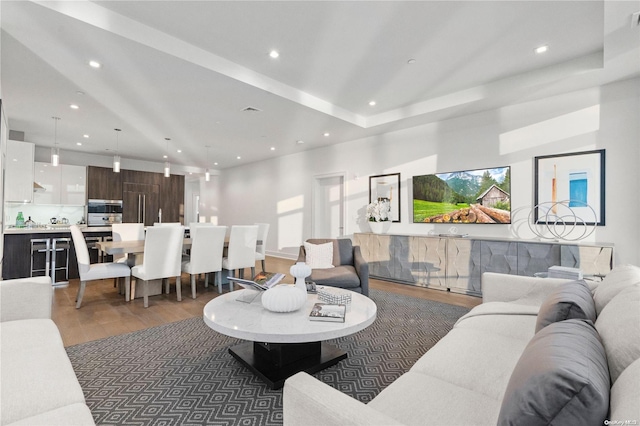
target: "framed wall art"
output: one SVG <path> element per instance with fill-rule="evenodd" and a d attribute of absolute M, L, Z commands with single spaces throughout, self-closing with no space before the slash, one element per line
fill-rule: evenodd
<path fill-rule="evenodd" d="M 605 149 L 589 151 L 535 157 L 534 198 L 534 223 L 559 226 L 574 225 L 588 225 L 605 226 Z"/>
<path fill-rule="evenodd" d="M 400 222 L 400 211 L 401 207 L 400 194 L 400 173 L 396 173 L 392 174 L 370 176 L 369 181 L 369 201 L 370 203 L 376 200 L 386 199 L 389 200 L 391 209 L 390 212 L 391 222 Z"/>

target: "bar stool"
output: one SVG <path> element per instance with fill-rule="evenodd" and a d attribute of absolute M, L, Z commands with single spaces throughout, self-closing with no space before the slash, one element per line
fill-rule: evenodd
<path fill-rule="evenodd" d="M 31 251 L 31 255 L 30 276 L 33 277 L 35 272 L 43 275 L 35 275 L 38 276 L 45 276 L 49 275 L 50 269 L 50 238 L 45 238 L 43 239 L 30 239 Z M 45 264 L 44 268 L 38 268 L 34 269 L 34 258 L 37 253 L 44 253 L 45 257 Z"/>
<path fill-rule="evenodd" d="M 70 244 L 71 238 L 52 238 L 51 253 L 51 279 L 53 285 L 68 283 L 69 277 L 69 266 Z M 57 271 L 65 271 L 65 281 L 56 281 Z M 62 253 L 65 259 L 61 262 L 65 266 L 57 266 L 58 254 Z"/>

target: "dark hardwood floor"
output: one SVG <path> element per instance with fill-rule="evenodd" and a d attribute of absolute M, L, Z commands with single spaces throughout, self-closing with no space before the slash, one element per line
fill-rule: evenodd
<path fill-rule="evenodd" d="M 217 288 L 211 284 L 206 289 L 201 279 L 198 283 L 196 300 L 191 298 L 189 276 L 185 274 L 182 277 L 182 302 L 176 300 L 175 286 L 171 286 L 171 293 L 150 297 L 149 308 L 144 309 L 142 299 L 136 299 L 127 303 L 115 287 L 113 280 L 91 281 L 87 286 L 81 308 L 75 309 L 75 300 L 79 284 L 79 280 L 71 280 L 67 286 L 56 288 L 54 294 L 53 319 L 59 328 L 65 345 L 68 346 L 143 329 L 189 318 L 201 316 L 205 303 L 218 296 Z M 372 279 L 370 279 L 370 288 L 393 292 L 408 296 L 432 300 L 471 308 L 481 303 L 481 298 Z M 268 271 L 287 273 L 294 260 L 272 257 L 268 257 L 266 263 Z"/>

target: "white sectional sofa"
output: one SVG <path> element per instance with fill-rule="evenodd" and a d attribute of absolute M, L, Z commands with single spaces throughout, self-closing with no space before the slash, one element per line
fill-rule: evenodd
<path fill-rule="evenodd" d="M 483 275 L 483 303 L 458 320 L 453 329 L 400 377 L 367 404 L 355 400 L 305 373 L 299 373 L 286 380 L 284 388 L 284 425 L 503 425 L 561 424 L 565 425 L 640 424 L 640 267 L 626 265 L 615 268 L 600 284 L 487 273 Z"/>
<path fill-rule="evenodd" d="M 65 349 L 59 332 L 51 317 L 53 291 L 49 277 L 32 278 L 0 281 L 0 425 L 54 426 L 81 425 L 95 425 L 94 421 Z"/>

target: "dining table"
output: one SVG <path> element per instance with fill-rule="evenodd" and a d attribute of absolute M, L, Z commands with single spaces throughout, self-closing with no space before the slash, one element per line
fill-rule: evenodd
<path fill-rule="evenodd" d="M 127 264 L 131 267 L 139 263 L 137 258 L 144 254 L 144 248 L 145 240 L 130 240 L 126 241 L 102 241 L 94 243 L 96 248 L 109 255 L 120 254 L 127 254 Z M 149 296 L 162 294 L 162 284 L 161 280 L 155 280 L 149 283 Z M 191 246 L 191 238 L 185 237 L 183 240 L 183 249 L 189 249 Z M 135 287 L 132 283 L 131 294 L 133 300 L 136 296 Z M 229 243 L 228 236 L 224 242 L 225 253 Z M 257 240 L 256 245 L 262 244 L 262 240 Z M 224 277 L 223 282 L 226 282 L 226 277 Z"/>

